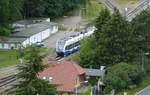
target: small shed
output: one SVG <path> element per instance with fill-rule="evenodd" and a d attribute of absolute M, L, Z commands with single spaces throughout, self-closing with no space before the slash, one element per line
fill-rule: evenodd
<path fill-rule="evenodd" d="M 95 69 L 89 69 L 85 68 L 85 71 L 86 75 L 90 77 L 90 76 L 95 77 L 103 77 L 105 73 L 105 70 Z"/>

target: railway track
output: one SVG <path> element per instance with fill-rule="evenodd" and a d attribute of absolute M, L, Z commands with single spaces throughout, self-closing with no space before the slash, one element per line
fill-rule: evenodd
<path fill-rule="evenodd" d="M 12 90 L 13 88 L 14 90 L 14 86 L 19 80 L 16 75 L 22 72 L 18 72 L 18 73 L 11 75 L 1 78 L 0 79 L 0 94 L 4 92 L 8 92 Z M 59 61 L 63 60 L 64 57 L 53 57 L 57 60 L 55 61 Z M 18 68 L 14 69 L 15 70 Z"/>
<path fill-rule="evenodd" d="M 124 9 L 120 9 L 119 7 L 119 9 L 122 14 L 127 17 L 127 20 L 131 21 L 135 16 L 141 12 L 141 11 L 146 9 L 149 8 L 150 4 L 150 1 L 146 0 L 144 0 L 137 5 L 137 6 L 130 10 L 126 12 L 124 12 L 125 10 Z M 103 3 L 112 10 L 113 10 L 118 7 L 119 6 L 117 6 L 110 0 L 98 0 Z"/>
<path fill-rule="evenodd" d="M 148 3 L 149 3 L 150 3 L 150 2 L 146 2 L 148 1 L 147 0 L 143 0 L 143 1 L 139 3 L 136 7 L 131 10 L 127 12 L 126 16 L 129 21 L 133 19 L 131 18 L 133 18 L 143 10 L 148 9 L 146 8 L 150 8 L 149 7 Z"/>
<path fill-rule="evenodd" d="M 5 92 L 7 92 L 14 88 L 13 86 L 18 80 L 16 76 L 16 73 L 15 75 L 11 75 L 0 79 L 0 93 Z"/>

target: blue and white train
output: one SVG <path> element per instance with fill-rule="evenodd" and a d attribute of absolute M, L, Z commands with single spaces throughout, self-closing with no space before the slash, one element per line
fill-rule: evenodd
<path fill-rule="evenodd" d="M 58 56 L 63 56 L 71 54 L 76 51 L 79 50 L 80 46 L 80 40 L 81 40 L 88 37 L 93 34 L 96 29 L 95 27 L 90 27 L 85 30 L 74 35 L 73 35 L 66 37 L 65 37 L 61 39 L 56 42 L 56 52 Z"/>

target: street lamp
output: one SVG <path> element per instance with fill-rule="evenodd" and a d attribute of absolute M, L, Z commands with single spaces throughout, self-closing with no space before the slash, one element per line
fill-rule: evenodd
<path fill-rule="evenodd" d="M 143 51 L 142 56 L 142 65 L 141 63 L 143 72 L 145 69 L 144 70 L 145 59 L 145 55 L 149 55 L 148 51 L 147 53 L 145 53 Z"/>
<path fill-rule="evenodd" d="M 148 51 L 146 54 L 145 52 L 145 55 L 149 55 Z"/>
<path fill-rule="evenodd" d="M 147 8 L 149 8 L 149 0 L 147 0 Z"/>

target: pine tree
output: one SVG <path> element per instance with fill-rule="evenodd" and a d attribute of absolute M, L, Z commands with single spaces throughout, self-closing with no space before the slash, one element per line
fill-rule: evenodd
<path fill-rule="evenodd" d="M 149 47 L 150 39 L 150 11 L 149 10 L 145 10 L 143 11 L 133 19 L 131 23 L 133 28 L 134 28 L 134 32 L 137 40 L 137 42 L 139 49 L 143 51 L 143 52 L 147 52 L 150 51 L 150 45 Z"/>
<path fill-rule="evenodd" d="M 97 60 L 99 64 L 104 65 L 109 65 L 116 64 L 122 62 L 131 62 L 136 58 L 137 54 L 137 48 L 136 44 L 135 37 L 132 30 L 130 25 L 129 22 L 127 22 L 125 18 L 121 16 L 121 15 L 118 10 L 115 10 L 115 11 L 112 15 L 110 20 L 105 24 L 103 24 L 101 28 L 100 37 L 98 41 L 98 46 L 96 50 L 97 54 Z"/>
<path fill-rule="evenodd" d="M 98 55 L 96 50 L 99 44 L 98 40 L 102 37 L 101 36 L 102 26 L 107 23 L 107 22 L 110 18 L 110 14 L 108 9 L 106 8 L 105 8 L 100 12 L 100 16 L 96 19 L 96 26 L 97 30 L 95 31 L 93 36 L 81 42 L 81 48 L 77 56 L 75 56 L 75 59 L 77 62 L 78 63 L 83 67 L 86 68 L 99 68 L 100 66 L 101 65 L 97 63 L 98 61 L 97 59 L 99 58 L 96 58 L 100 56 Z"/>
<path fill-rule="evenodd" d="M 96 19 L 96 27 L 97 29 L 94 33 L 95 38 L 96 36 L 95 40 L 99 40 L 100 36 L 101 38 L 102 25 L 106 24 L 107 22 L 110 18 L 111 17 L 110 14 L 109 10 L 106 8 L 105 8 L 101 10 L 100 13 L 99 17 Z M 97 44 L 98 44 L 98 43 L 97 42 Z"/>
<path fill-rule="evenodd" d="M 18 74 L 18 78 L 22 80 L 18 82 L 20 83 L 16 85 L 17 89 L 14 91 L 15 95 L 38 95 L 36 94 L 41 95 L 55 95 L 59 92 L 56 91 L 56 85 L 52 84 L 49 84 L 49 82 L 42 79 L 38 78 L 38 74 L 44 70 L 47 66 L 47 65 L 42 64 L 42 58 L 45 57 L 41 55 L 40 51 L 37 47 L 31 46 L 27 48 L 23 51 L 24 57 L 23 55 L 24 63 L 18 67 L 21 72 L 22 73 Z"/>

